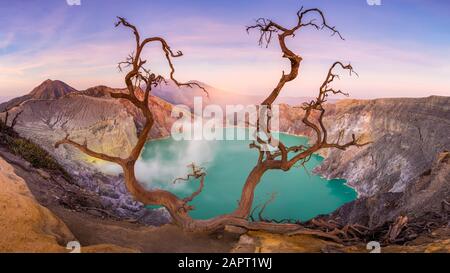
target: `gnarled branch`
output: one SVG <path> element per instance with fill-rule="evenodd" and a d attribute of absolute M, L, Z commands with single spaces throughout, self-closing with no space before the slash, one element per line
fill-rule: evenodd
<path fill-rule="evenodd" d="M 248 220 L 253 202 L 255 190 L 263 175 L 269 170 L 277 169 L 288 170 L 299 162 L 304 165 L 311 157 L 315 153 L 323 148 L 335 148 L 344 149 L 348 147 L 360 145 L 356 137 L 346 144 L 339 144 L 340 138 L 337 143 L 331 144 L 327 142 L 327 130 L 323 123 L 323 118 L 325 110 L 322 106 L 329 94 L 345 94 L 341 91 L 333 89 L 330 85 L 337 76 L 332 70 L 338 66 L 353 73 L 353 68 L 349 65 L 344 65 L 339 62 L 334 63 L 321 87 L 317 98 L 304 106 L 305 114 L 303 121 L 305 125 L 313 129 L 317 135 L 316 143 L 310 147 L 299 145 L 288 147 L 281 142 L 277 144 L 278 151 L 268 151 L 263 149 L 263 145 L 270 145 L 274 139 L 269 128 L 270 122 L 271 107 L 286 83 L 297 78 L 302 58 L 293 52 L 286 44 L 286 37 L 294 37 L 296 32 L 305 27 L 313 27 L 317 29 L 327 29 L 342 39 L 341 34 L 327 23 L 323 14 L 319 9 L 310 9 L 306 10 L 302 8 L 297 12 L 298 22 L 293 28 L 286 28 L 270 20 L 262 18 L 258 19 L 255 25 L 248 27 L 247 31 L 257 28 L 260 32 L 259 43 L 268 45 L 274 34 L 278 34 L 278 40 L 284 58 L 289 59 L 291 66 L 291 70 L 287 75 L 284 71 L 277 85 L 262 103 L 261 112 L 268 116 L 260 127 L 258 121 L 258 133 L 264 134 L 266 140 L 262 140 L 258 134 L 257 141 L 249 146 L 258 150 L 259 156 L 257 163 L 249 174 L 242 190 L 241 196 L 236 211 L 206 220 L 194 220 L 188 215 L 188 211 L 192 209 L 188 204 L 203 191 L 205 174 L 203 169 L 192 165 L 192 172 L 185 178 L 176 179 L 186 181 L 192 178 L 200 180 L 199 188 L 189 196 L 183 199 L 168 191 L 160 189 L 146 189 L 137 180 L 135 174 L 135 164 L 147 140 L 150 130 L 154 123 L 153 115 L 148 107 L 148 98 L 152 87 L 165 80 L 144 67 L 146 60 L 141 60 L 141 53 L 146 45 L 153 42 L 160 43 L 162 50 L 170 68 L 170 79 L 178 86 L 197 87 L 207 91 L 197 83 L 190 82 L 182 83 L 175 79 L 175 70 L 172 59 L 183 55 L 181 51 L 174 52 L 162 37 L 152 37 L 142 40 L 136 27 L 120 16 L 115 26 L 121 25 L 132 30 L 136 43 L 136 49 L 125 61 L 119 64 L 120 69 L 127 68 L 131 69 L 124 78 L 128 93 L 113 93 L 112 97 L 129 101 L 141 111 L 147 120 L 135 146 L 128 157 L 124 159 L 108 156 L 88 149 L 86 143 L 82 145 L 70 140 L 68 136 L 55 145 L 69 144 L 89 155 L 109 161 L 118 163 L 123 167 L 125 182 L 128 190 L 137 200 L 148 205 L 162 205 L 169 211 L 174 223 L 188 230 L 207 231 L 220 229 L 227 225 L 233 225 L 252 230 L 265 230 L 279 233 L 302 234 L 310 234 L 340 241 L 339 230 L 332 233 L 308 229 L 296 223 L 252 222 Z M 310 121 L 311 115 L 313 111 L 320 111 L 318 121 Z M 318 19 L 307 21 L 303 18 L 309 14 L 318 15 Z M 141 81 L 147 86 L 143 92 L 140 88 Z M 294 154 L 291 158 L 287 154 Z"/>
<path fill-rule="evenodd" d="M 173 183 L 176 183 L 180 181 L 190 181 L 190 179 L 195 179 L 199 180 L 199 188 L 189 196 L 183 199 L 184 203 L 188 203 L 194 200 L 194 198 L 198 196 L 202 191 L 204 187 L 204 181 L 206 174 L 205 169 L 201 167 L 199 167 L 193 163 L 188 166 L 191 170 L 187 175 L 186 177 L 176 178 Z"/>
<path fill-rule="evenodd" d="M 73 146 L 89 156 L 93 157 L 110 162 L 116 163 L 120 165 L 124 165 L 125 160 L 119 157 L 110 156 L 102 153 L 96 152 L 92 150 L 87 147 L 87 141 L 86 141 L 82 144 L 80 144 L 76 142 L 69 139 L 70 135 L 68 133 L 65 138 L 55 143 L 55 148 L 57 148 L 61 145 L 66 144 Z"/>

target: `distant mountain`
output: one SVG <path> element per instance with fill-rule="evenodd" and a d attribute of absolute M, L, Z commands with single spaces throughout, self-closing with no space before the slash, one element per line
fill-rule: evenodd
<path fill-rule="evenodd" d="M 305 102 L 309 102 L 316 98 L 310 97 L 285 97 L 281 96 L 277 98 L 275 102 L 277 104 L 287 104 L 293 106 L 297 106 L 302 104 Z M 327 99 L 327 102 L 330 103 L 335 103 L 341 99 Z"/>
<path fill-rule="evenodd" d="M 85 90 L 78 92 L 81 93 L 81 94 L 93 97 L 110 97 L 110 93 L 121 92 L 123 92 L 123 89 L 120 89 L 108 87 L 103 85 L 99 85 L 99 86 L 92 87 Z"/>
<path fill-rule="evenodd" d="M 58 80 L 52 80 L 48 79 L 35 88 L 29 93 L 26 95 L 19 97 L 13 99 L 4 103 L 0 104 L 0 111 L 4 111 L 11 108 L 15 107 L 29 100 L 51 100 L 60 98 L 70 93 L 78 91 L 77 90 L 63 82 Z"/>
<path fill-rule="evenodd" d="M 53 80 L 48 79 L 41 84 L 37 87 L 33 89 L 30 93 L 33 99 L 57 99 L 64 96 L 69 93 L 78 91 L 72 87 L 61 81 L 57 80 L 51 81 Z"/>
<path fill-rule="evenodd" d="M 192 109 L 194 102 L 194 97 L 203 97 L 203 106 L 213 104 L 221 106 L 241 104 L 243 105 L 258 104 L 264 100 L 263 96 L 234 93 L 216 88 L 198 81 L 191 81 L 199 84 L 205 88 L 208 93 L 194 85 L 192 88 L 186 86 L 180 87 L 176 86 L 174 82 L 169 80 L 166 84 L 159 85 L 152 90 L 152 94 L 174 105 L 185 105 Z M 109 93 L 119 90 L 102 85 L 90 88 L 79 92 L 74 88 L 61 81 L 48 79 L 35 88 L 29 93 L 20 97 L 15 98 L 0 104 L 0 112 L 10 109 L 21 104 L 26 101 L 31 100 L 52 100 L 61 98 L 70 93 L 82 93 L 85 95 L 96 97 L 109 97 Z M 298 105 L 304 102 L 312 100 L 308 97 L 281 97 L 275 102 L 281 104 Z"/>
<path fill-rule="evenodd" d="M 0 96 L 0 103 L 2 103 L 10 100 L 14 97 L 6 96 Z"/>
<path fill-rule="evenodd" d="M 152 94 L 163 99 L 168 102 L 174 105 L 178 105 L 181 104 L 193 108 L 194 101 L 194 97 L 203 97 L 203 106 L 213 104 L 218 105 L 222 107 L 228 104 L 254 104 L 260 102 L 260 97 L 256 96 L 238 94 L 221 90 L 213 87 L 201 82 L 195 81 L 190 81 L 197 83 L 206 89 L 207 93 L 198 87 L 197 86 L 189 87 L 185 86 L 179 87 L 172 81 L 167 81 L 167 84 L 162 84 L 152 89 Z"/>
<path fill-rule="evenodd" d="M 264 96 L 243 94 L 235 93 L 218 89 L 198 81 L 191 81 L 199 84 L 207 90 L 208 94 L 201 89 L 195 86 L 191 87 L 177 87 L 174 82 L 168 80 L 167 84 L 162 84 L 152 89 L 152 94 L 163 99 L 168 102 L 174 105 L 183 104 L 193 109 L 194 97 L 203 97 L 203 106 L 214 104 L 223 107 L 226 105 L 233 105 L 240 104 L 244 105 L 259 104 L 266 98 Z M 302 103 L 311 101 L 313 97 L 294 97 L 280 96 L 275 103 L 280 104 L 288 104 L 294 106 L 302 104 Z M 338 100 L 329 100 L 328 103 L 333 103 Z"/>

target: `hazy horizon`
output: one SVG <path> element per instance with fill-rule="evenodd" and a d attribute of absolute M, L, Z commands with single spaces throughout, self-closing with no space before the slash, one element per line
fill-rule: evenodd
<path fill-rule="evenodd" d="M 383 97 L 363 98 L 352 96 L 347 97 L 345 96 L 337 96 L 328 98 L 328 102 L 332 103 L 339 100 L 353 99 L 368 100 L 374 99 L 395 98 L 421 98 L 433 96 L 443 96 L 439 95 L 430 94 L 430 95 L 414 97 Z M 43 83 L 47 80 L 51 80 L 54 81 L 59 79 L 46 79 L 41 82 L 28 91 L 21 93 L 17 95 L 7 96 L 0 96 L 0 104 L 8 101 L 16 97 L 20 97 L 21 96 L 29 93 L 36 87 Z M 278 101 L 278 103 L 289 103 L 285 100 L 292 100 L 304 98 L 313 98 L 313 96 L 289 96 L 284 94 L 280 94 Z M 72 85 L 66 82 L 62 81 L 78 91 L 83 91 L 89 88 L 100 86 L 106 86 L 112 88 L 127 88 L 124 86 L 110 86 L 106 84 L 102 84 L 91 86 L 84 88 L 77 88 L 77 86 Z M 245 94 L 245 93 L 241 95 L 250 96 L 254 96 L 255 98 L 259 97 L 263 98 L 265 94 Z M 228 90 L 223 90 L 217 87 L 217 90 L 223 92 L 233 94 L 231 95 L 238 94 L 242 93 L 238 93 Z M 215 88 L 213 85 L 209 87 Z M 281 102 L 279 101 L 281 98 Z M 203 83 L 206 84 L 208 83 Z M 209 94 L 212 95 L 214 94 Z"/>
<path fill-rule="evenodd" d="M 164 1 L 137 1 L 132 5 L 117 0 L 81 1 L 81 6 L 68 6 L 65 0 L 51 0 L 44 3 L 20 1 L 0 5 L 2 29 L 0 36 L 0 97 L 15 97 L 28 93 L 46 79 L 60 80 L 79 90 L 99 85 L 123 87 L 123 74 L 118 73 L 116 66 L 132 51 L 133 41 L 130 32 L 123 28 L 114 28 L 115 15 L 123 16 L 140 29 L 142 36 L 164 36 L 175 51 L 182 50 L 185 56 L 175 60 L 176 76 L 182 81 L 197 80 L 219 89 L 234 93 L 259 96 L 269 93 L 276 84 L 283 70 L 288 69 L 288 64 L 280 55 L 278 45 L 274 42 L 268 49 L 257 46 L 258 32 L 245 33 L 245 26 L 250 25 L 257 17 L 268 17 L 279 23 L 291 27 L 296 19 L 296 11 L 303 4 L 305 8 L 318 7 L 323 10 L 329 24 L 338 28 L 346 40 L 342 41 L 335 37 L 331 37 L 329 32 L 306 29 L 287 42 L 304 59 L 298 80 L 287 84 L 280 97 L 310 97 L 315 95 L 331 63 L 337 60 L 351 63 L 360 76 L 351 78 L 344 74 L 337 86 L 349 92 L 351 98 L 364 99 L 398 97 L 427 97 L 431 95 L 450 96 L 450 50 L 447 45 L 450 41 L 450 35 L 446 28 L 450 23 L 447 13 L 450 3 L 435 1 L 382 1 L 382 6 L 368 6 L 365 0 L 354 0 L 338 3 L 323 0 L 313 1 L 247 1 L 239 3 L 227 1 L 173 1 L 169 4 Z M 155 72 L 167 74 L 167 67 L 158 46 L 153 46 L 146 52 Z M 418 9 L 425 19 L 417 18 Z M 332 99 L 346 98 L 336 96 Z"/>

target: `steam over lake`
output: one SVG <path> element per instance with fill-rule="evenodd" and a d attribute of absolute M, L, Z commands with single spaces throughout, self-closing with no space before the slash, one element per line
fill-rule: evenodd
<path fill-rule="evenodd" d="M 236 207 L 247 176 L 256 163 L 258 155 L 257 151 L 248 147 L 250 140 L 227 140 L 205 141 L 201 140 L 177 141 L 170 138 L 148 142 L 136 167 L 136 172 L 139 180 L 149 188 L 160 187 L 171 190 L 183 198 L 198 189 L 199 182 L 194 180 L 187 182 L 172 183 L 177 177 L 185 177 L 188 171 L 187 165 L 194 163 L 206 168 L 207 174 L 203 191 L 191 204 L 196 208 L 190 213 L 194 218 L 205 219 L 233 211 Z M 255 195 L 254 206 L 261 205 L 269 199 L 273 193 L 277 194 L 275 200 L 268 205 L 263 216 L 269 219 L 299 219 L 304 221 L 320 214 L 329 213 L 346 203 L 356 199 L 357 193 L 346 185 L 344 180 L 327 180 L 313 174 L 312 170 L 324 160 L 319 155 L 313 155 L 310 161 L 305 165 L 306 169 L 302 167 L 293 168 L 288 172 L 277 170 L 267 172 L 258 186 Z M 307 138 L 280 134 L 281 141 L 289 146 L 307 143 Z M 260 209 L 256 209 L 255 214 L 256 219 Z"/>

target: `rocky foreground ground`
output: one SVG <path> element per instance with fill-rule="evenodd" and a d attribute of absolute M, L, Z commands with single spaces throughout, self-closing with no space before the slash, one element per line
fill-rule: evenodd
<path fill-rule="evenodd" d="M 51 198 L 40 194 L 41 202 L 36 199 L 24 179 L 16 174 L 16 171 L 29 180 L 35 180 L 28 185 L 36 187 L 36 183 L 45 183 L 53 179 L 53 175 L 41 170 L 33 169 L 25 174 L 21 172 L 21 161 L 9 163 L 0 157 L 0 186 L 2 190 L 0 194 L 0 203 L 2 207 L 0 221 L 0 230 L 3 235 L 0 239 L 0 252 L 71 252 L 66 247 L 68 242 L 77 241 L 81 243 L 81 252 L 224 252 L 258 252 L 262 253 L 273 252 L 368 252 L 365 244 L 360 244 L 348 246 L 327 241 L 308 235 L 289 236 L 272 234 L 264 232 L 252 232 L 242 235 L 233 233 L 217 234 L 204 234 L 186 233 L 171 225 L 166 225 L 162 227 L 150 227 L 124 221 L 118 221 L 104 217 L 96 217 L 86 213 L 66 208 L 54 202 L 46 202 L 42 199 Z M 450 252 L 450 229 L 440 228 L 430 233 L 419 237 L 405 245 L 391 245 L 382 248 L 382 252 Z"/>
<path fill-rule="evenodd" d="M 82 253 L 95 252 L 258 252 L 262 253 L 273 252 L 369 252 L 364 244 L 349 246 L 335 243 L 307 235 L 288 236 L 272 234 L 264 232 L 251 232 L 242 235 L 234 233 L 216 234 L 206 234 L 186 233 L 174 226 L 168 225 L 161 227 L 150 227 L 126 221 L 119 221 L 105 217 L 96 217 L 86 213 L 66 208 L 48 199 L 52 199 L 51 193 L 43 194 L 38 192 L 38 184 L 45 184 L 55 179 L 54 175 L 42 170 L 31 168 L 25 173 L 21 169 L 24 162 L 20 160 L 9 163 L 0 157 L 0 203 L 2 207 L 0 221 L 0 230 L 3 235 L 0 239 L 0 252 L 71 252 L 66 247 L 69 242 L 74 241 L 80 242 Z M 450 252 L 450 229 L 440 228 L 427 235 L 423 235 L 405 245 L 391 245 L 383 248 L 382 252 Z M 29 187 L 34 187 L 35 194 L 41 197 L 39 202 L 35 197 Z"/>

